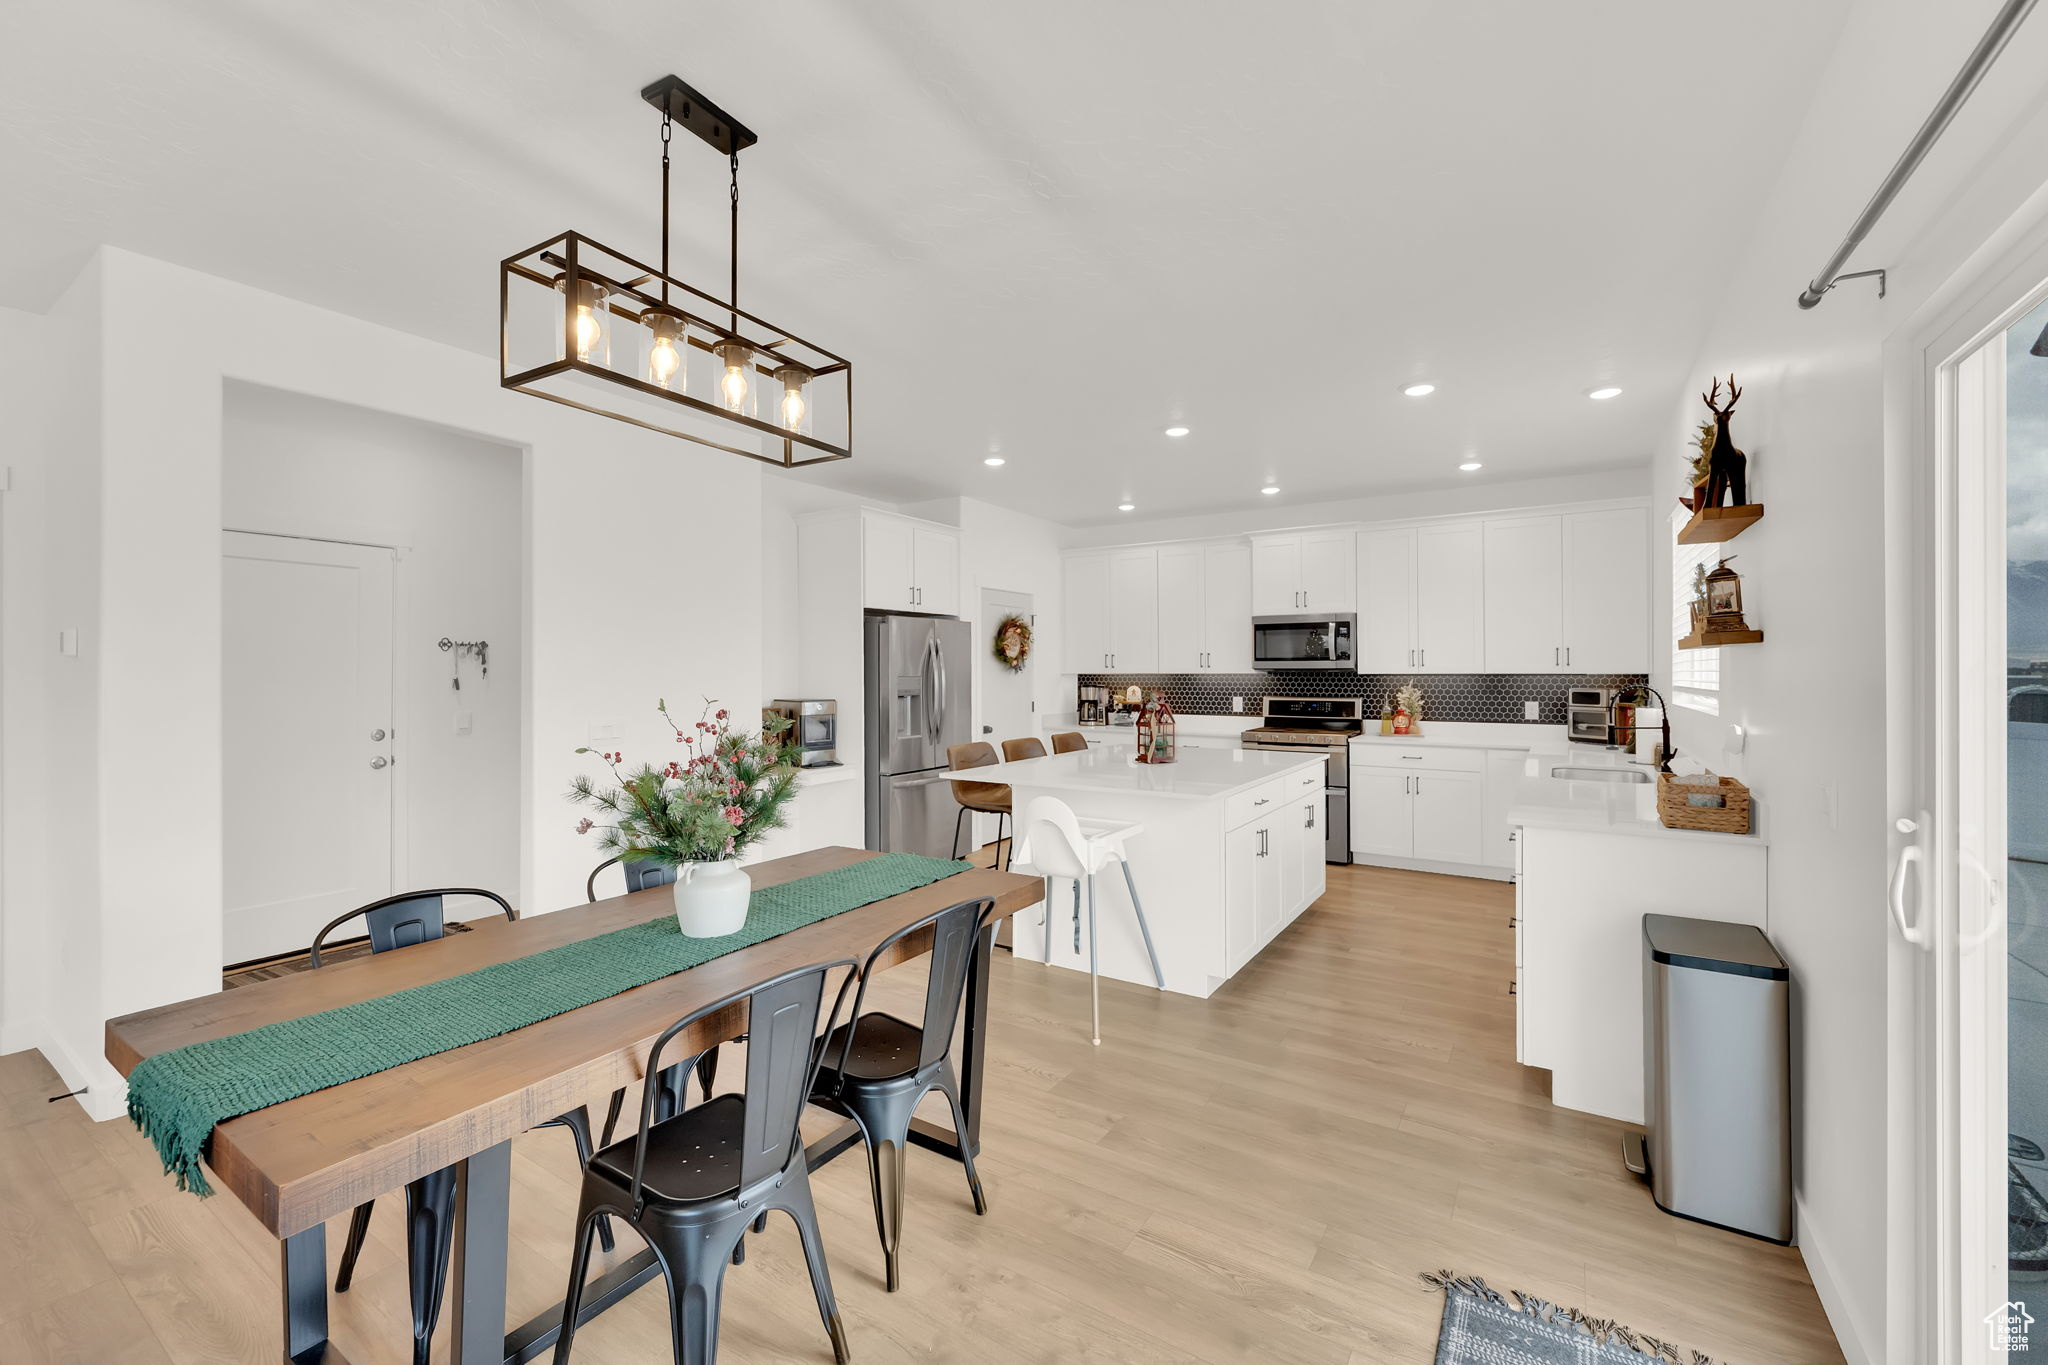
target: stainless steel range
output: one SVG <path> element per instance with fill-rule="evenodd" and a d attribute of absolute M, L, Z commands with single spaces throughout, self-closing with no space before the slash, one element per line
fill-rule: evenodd
<path fill-rule="evenodd" d="M 1345 864 L 1352 862 L 1349 845 L 1348 740 L 1364 733 L 1363 700 L 1267 697 L 1263 707 L 1264 725 L 1241 733 L 1242 748 L 1324 755 L 1328 766 L 1325 784 L 1326 862 Z"/>

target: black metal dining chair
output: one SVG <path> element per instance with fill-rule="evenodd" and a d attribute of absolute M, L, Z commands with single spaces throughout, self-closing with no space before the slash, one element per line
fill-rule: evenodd
<path fill-rule="evenodd" d="M 985 898 L 953 905 L 891 934 L 871 952 L 862 969 L 860 986 L 849 1021 L 827 1038 L 811 1102 L 855 1120 L 868 1155 L 878 1231 L 885 1256 L 887 1290 L 899 1288 L 899 1244 L 903 1219 L 906 1146 L 912 1118 L 920 1101 L 935 1087 L 943 1092 L 951 1106 L 960 1152 L 977 1215 L 986 1215 L 987 1203 L 970 1148 L 957 1077 L 949 1055 L 978 938 L 995 903 Z M 928 927 L 933 932 L 922 1024 L 917 1026 L 884 1013 L 861 1015 L 866 990 L 882 954 L 901 940 Z"/>
<path fill-rule="evenodd" d="M 607 1215 L 624 1220 L 647 1240 L 667 1281 L 675 1365 L 714 1365 L 724 1276 L 747 1232 L 779 1208 L 797 1225 L 819 1311 L 839 1365 L 851 1360 L 846 1335 L 834 1297 L 808 1176 L 799 1123 L 824 1050 L 817 1036 L 826 979 L 834 970 L 854 968 L 851 958 L 797 968 L 694 1011 L 664 1031 L 649 1053 L 638 1128 L 634 1136 L 602 1148 L 586 1165 L 554 1364 L 567 1365 L 580 1316 L 595 1220 Z M 708 1100 L 662 1121 L 655 1117 L 661 1098 L 659 1058 L 669 1042 L 699 1021 L 744 1003 L 749 1037 L 744 1090 Z M 837 1022 L 852 976 L 849 970 L 824 1021 L 827 1037 Z"/>
<path fill-rule="evenodd" d="M 589 904 L 599 900 L 596 887 L 597 876 L 615 864 L 621 867 L 628 894 L 676 882 L 678 875 L 677 867 L 614 856 L 593 868 L 586 882 L 586 896 Z M 656 1121 L 666 1120 L 684 1107 L 690 1062 L 681 1062 L 665 1070 L 661 1077 L 662 1094 L 657 1107 Z M 705 1100 L 711 1098 L 717 1072 L 719 1048 L 713 1045 L 695 1059 L 694 1066 Z M 621 1087 L 612 1094 L 598 1146 L 608 1146 L 612 1143 L 627 1091 Z M 608 1239 L 604 1244 L 605 1250 L 612 1249 Z M 728 1041 L 745 1042 L 743 1036 Z"/>
<path fill-rule="evenodd" d="M 453 1167 L 430 1173 L 406 1186 L 406 1232 L 409 1290 L 414 1332 L 413 1365 L 428 1365 L 431 1338 L 441 1309 L 451 1257 L 456 1180 Z M 500 894 L 477 888 L 438 888 L 390 896 L 336 917 L 316 934 L 308 954 L 310 969 L 322 967 L 321 951 L 332 931 L 360 916 L 365 919 L 370 953 L 374 955 L 443 938 L 446 932 L 445 897 L 473 895 L 496 903 L 507 921 L 517 921 L 518 913 Z M 368 1200 L 354 1208 L 334 1287 L 337 1293 L 347 1292 L 369 1228 L 375 1200 Z M 593 1147 L 587 1108 L 580 1106 L 537 1127 L 565 1127 L 571 1132 L 580 1164 L 589 1160 Z M 614 1238 L 608 1222 L 598 1229 L 605 1251 L 613 1250 Z"/>

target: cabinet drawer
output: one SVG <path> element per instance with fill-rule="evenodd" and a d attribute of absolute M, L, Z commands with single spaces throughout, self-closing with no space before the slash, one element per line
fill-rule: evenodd
<path fill-rule="evenodd" d="M 1305 792 L 1322 790 L 1328 784 L 1328 768 L 1326 764 L 1302 773 L 1292 774 L 1283 779 L 1287 791 L 1294 796 Z"/>
<path fill-rule="evenodd" d="M 1288 798 L 1288 785 L 1284 779 L 1275 779 L 1249 791 L 1236 794 L 1227 798 L 1224 807 L 1225 829 L 1231 829 L 1272 812 Z"/>
<path fill-rule="evenodd" d="M 1365 748 L 1358 761 L 1361 765 L 1407 771 L 1483 772 L 1487 752 L 1479 749 L 1439 748 L 1422 745 L 1374 744 Z"/>

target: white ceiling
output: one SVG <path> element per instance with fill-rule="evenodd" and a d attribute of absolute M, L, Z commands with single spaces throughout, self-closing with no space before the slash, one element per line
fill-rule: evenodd
<path fill-rule="evenodd" d="M 497 259 L 571 226 L 645 259 L 656 252 L 656 119 L 636 91 L 673 70 L 756 129 L 762 142 L 743 156 L 742 298 L 753 310 L 853 358 L 859 376 L 856 460 L 794 476 L 903 500 L 961 492 L 1075 524 L 1112 520 L 1126 495 L 1152 516 L 1638 464 L 1663 450 L 1718 278 L 1740 247 L 1841 22 L 1848 0 L 1721 0 L 1713 6 L 1562 0 L 1541 4 L 1063 0 L 1004 5 L 943 0 L 780 0 L 773 5 L 453 0 L 314 3 L 12 0 L 0 22 L 0 304 L 41 311 L 104 241 L 486 353 L 494 352 Z M 724 273 L 724 165 L 708 147 L 678 138 L 677 273 L 715 286 Z M 1418 377 L 1442 386 L 1424 401 L 1397 392 Z M 1582 396 L 1605 381 L 1627 390 L 1608 404 Z M 1476 477 L 1454 471 L 1469 451 L 1486 464 Z M 1181 442 L 1158 434 L 1173 419 L 1194 428 Z"/>

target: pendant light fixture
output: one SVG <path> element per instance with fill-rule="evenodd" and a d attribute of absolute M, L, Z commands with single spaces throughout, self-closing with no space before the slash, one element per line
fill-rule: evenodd
<path fill-rule="evenodd" d="M 501 386 L 780 466 L 797 467 L 851 457 L 851 363 L 738 307 L 739 152 L 758 141 L 754 134 L 672 74 L 640 91 L 661 115 L 661 234 L 659 268 L 649 267 L 572 230 L 502 261 L 500 273 Z M 670 140 L 678 124 L 726 156 L 729 171 L 729 278 L 723 299 L 685 283 L 670 272 Z"/>

